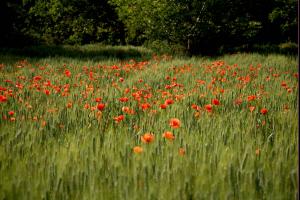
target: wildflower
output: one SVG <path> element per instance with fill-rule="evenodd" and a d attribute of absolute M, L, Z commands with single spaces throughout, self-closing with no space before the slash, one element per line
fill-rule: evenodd
<path fill-rule="evenodd" d="M 141 105 L 141 107 L 144 111 L 145 110 L 151 107 L 152 106 L 148 103 L 145 103 Z"/>
<path fill-rule="evenodd" d="M 10 111 L 7 113 L 11 116 L 12 116 L 16 113 L 14 111 Z"/>
<path fill-rule="evenodd" d="M 142 136 L 141 137 L 141 141 L 144 143 L 150 143 L 154 141 L 154 135 L 150 133 L 146 133 Z"/>
<path fill-rule="evenodd" d="M 44 90 L 44 92 L 46 95 L 50 95 L 50 91 L 48 90 Z"/>
<path fill-rule="evenodd" d="M 7 97 L 3 95 L 0 95 L 0 102 L 6 102 L 7 101 Z"/>
<path fill-rule="evenodd" d="M 165 104 L 161 104 L 160 107 L 162 109 L 166 109 L 167 107 L 167 105 Z"/>
<path fill-rule="evenodd" d="M 101 103 L 97 105 L 97 109 L 101 111 L 104 110 L 105 106 L 105 104 Z"/>
<path fill-rule="evenodd" d="M 126 102 L 130 99 L 126 97 L 122 97 L 118 99 L 120 100 L 118 101 L 122 102 Z"/>
<path fill-rule="evenodd" d="M 268 110 L 266 108 L 262 108 L 260 112 L 260 113 L 264 115 L 267 114 Z"/>
<path fill-rule="evenodd" d="M 220 105 L 220 103 L 218 99 L 213 99 L 212 102 L 213 105 Z"/>
<path fill-rule="evenodd" d="M 251 112 L 253 112 L 255 110 L 255 106 L 249 106 L 250 113 Z"/>
<path fill-rule="evenodd" d="M 114 117 L 115 122 L 118 123 L 122 121 L 123 119 L 124 121 L 124 115 L 119 115 L 121 116 Z"/>
<path fill-rule="evenodd" d="M 73 104 L 71 103 L 73 102 L 68 102 L 66 106 L 67 108 L 71 108 Z"/>
<path fill-rule="evenodd" d="M 95 97 L 95 101 L 98 103 L 102 101 L 102 98 L 101 97 L 97 97 L 96 99 Z"/>
<path fill-rule="evenodd" d="M 195 104 L 193 104 L 192 103 L 191 108 L 198 111 L 200 110 L 200 107 Z"/>
<path fill-rule="evenodd" d="M 207 112 L 212 112 L 212 105 L 211 104 L 207 104 L 206 106 L 205 104 L 205 110 L 206 108 Z"/>
<path fill-rule="evenodd" d="M 255 95 L 251 95 L 247 97 L 248 102 L 249 101 L 252 101 L 256 99 L 256 96 Z"/>
<path fill-rule="evenodd" d="M 133 149 L 133 152 L 137 154 L 139 154 L 143 152 L 143 148 L 139 146 L 135 146 Z"/>
<path fill-rule="evenodd" d="M 185 149 L 183 148 L 179 148 L 179 155 L 184 156 L 185 154 Z"/>
<path fill-rule="evenodd" d="M 170 140 L 174 140 L 175 138 L 175 137 L 172 132 L 168 131 L 167 131 L 163 133 L 163 138 Z"/>
<path fill-rule="evenodd" d="M 70 70 L 66 69 L 64 72 L 67 77 L 70 77 L 71 75 L 71 74 Z"/>
<path fill-rule="evenodd" d="M 89 109 L 90 107 L 90 106 L 87 102 L 84 106 L 85 109 Z"/>
<path fill-rule="evenodd" d="M 165 102 L 166 105 L 170 105 L 174 103 L 175 102 L 171 99 L 167 99 Z"/>
<path fill-rule="evenodd" d="M 180 120 L 176 118 L 171 118 L 169 122 L 169 125 L 173 128 L 179 128 L 181 124 Z"/>
<path fill-rule="evenodd" d="M 258 148 L 255 150 L 255 153 L 258 157 L 260 154 L 260 149 Z"/>

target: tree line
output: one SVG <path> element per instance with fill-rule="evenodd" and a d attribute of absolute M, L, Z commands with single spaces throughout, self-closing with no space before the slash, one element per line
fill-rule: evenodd
<path fill-rule="evenodd" d="M 185 51 L 192 54 L 205 53 L 211 53 L 219 51 L 226 51 L 236 47 L 250 47 L 256 44 L 278 44 L 288 42 L 297 44 L 297 0 L 173 0 L 22 0 L 3 0 L 0 4 L 0 21 L 1 25 L 0 40 L 0 46 L 16 46 L 40 44 L 54 45 L 59 44 L 79 44 L 100 43 L 114 45 L 144 45 L 156 48 L 172 48 L 176 51 Z"/>

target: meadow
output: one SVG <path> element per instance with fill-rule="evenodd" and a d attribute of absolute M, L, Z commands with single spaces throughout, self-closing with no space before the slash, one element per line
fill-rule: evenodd
<path fill-rule="evenodd" d="M 238 53 L 216 57 L 180 57 L 164 55 L 156 55 L 147 49 L 130 47 L 99 47 L 95 45 L 73 47 L 24 49 L 19 51 L 8 49 L 0 49 L 0 199 L 180 199 L 296 199 L 298 195 L 298 69 L 297 65 L 298 57 L 294 56 L 274 54 Z"/>

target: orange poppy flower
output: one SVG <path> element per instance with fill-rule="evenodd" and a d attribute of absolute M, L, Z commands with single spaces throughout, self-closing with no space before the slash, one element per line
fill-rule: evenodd
<path fill-rule="evenodd" d="M 179 148 L 179 155 L 184 156 L 185 154 L 185 149 L 183 148 Z"/>
<path fill-rule="evenodd" d="M 253 112 L 255 110 L 255 106 L 249 106 L 250 113 L 251 112 Z"/>
<path fill-rule="evenodd" d="M 174 140 L 175 138 L 174 134 L 172 132 L 168 131 L 167 131 L 163 133 L 163 138 L 170 140 Z"/>
<path fill-rule="evenodd" d="M 176 118 L 171 118 L 169 122 L 169 125 L 173 128 L 179 128 L 181 124 L 180 120 Z"/>
<path fill-rule="evenodd" d="M 260 155 L 260 149 L 258 147 L 255 152 L 255 153 L 257 156 Z"/>
<path fill-rule="evenodd" d="M 133 149 L 133 152 L 137 154 L 139 154 L 143 152 L 143 148 L 139 146 L 135 146 Z"/>
<path fill-rule="evenodd" d="M 141 141 L 144 143 L 150 143 L 154 141 L 154 135 L 150 133 L 146 133 L 142 136 L 141 137 Z"/>

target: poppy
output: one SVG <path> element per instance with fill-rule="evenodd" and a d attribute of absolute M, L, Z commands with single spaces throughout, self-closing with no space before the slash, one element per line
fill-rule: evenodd
<path fill-rule="evenodd" d="M 248 102 L 249 101 L 252 101 L 256 99 L 256 96 L 255 95 L 251 95 L 247 97 Z"/>
<path fill-rule="evenodd" d="M 205 110 L 206 108 L 207 112 L 212 112 L 212 105 L 210 104 L 206 105 L 205 106 Z"/>
<path fill-rule="evenodd" d="M 120 100 L 118 101 L 122 102 L 126 102 L 130 99 L 126 97 L 122 97 L 118 99 Z"/>
<path fill-rule="evenodd" d="M 217 99 L 213 99 L 212 102 L 213 105 L 220 105 L 220 101 Z"/>
<path fill-rule="evenodd" d="M 97 97 L 96 99 L 95 97 L 95 101 L 98 103 L 102 101 L 102 98 L 101 97 Z"/>
<path fill-rule="evenodd" d="M 253 112 L 255 110 L 255 106 L 249 106 L 250 113 L 251 112 Z"/>
<path fill-rule="evenodd" d="M 50 95 L 50 91 L 48 90 L 44 90 L 44 92 L 46 95 Z"/>
<path fill-rule="evenodd" d="M 268 110 L 266 108 L 262 108 L 260 112 L 262 112 L 260 113 L 264 115 L 267 114 Z"/>
<path fill-rule="evenodd" d="M 15 112 L 14 111 L 10 111 L 7 113 L 11 116 L 13 116 Z"/>
<path fill-rule="evenodd" d="M 173 128 L 179 128 L 181 124 L 180 120 L 176 118 L 171 118 L 169 122 L 169 125 Z"/>
<path fill-rule="evenodd" d="M 7 101 L 7 97 L 3 95 L 0 95 L 0 102 L 6 102 Z"/>
<path fill-rule="evenodd" d="M 255 152 L 255 153 L 257 156 L 260 155 L 260 149 L 258 147 Z"/>
<path fill-rule="evenodd" d="M 179 148 L 179 155 L 184 156 L 185 154 L 185 149 L 183 148 Z"/>
<path fill-rule="evenodd" d="M 135 146 L 133 149 L 133 152 L 137 154 L 142 153 L 143 152 L 143 148 L 139 146 Z"/>
<path fill-rule="evenodd" d="M 64 72 L 67 77 L 70 77 L 71 75 L 71 74 L 70 70 L 66 69 Z"/>
<path fill-rule="evenodd" d="M 200 107 L 195 104 L 192 104 L 191 108 L 198 111 L 200 110 Z"/>
<path fill-rule="evenodd" d="M 174 103 L 175 102 L 171 99 L 167 99 L 165 102 L 166 105 L 170 105 Z"/>
<path fill-rule="evenodd" d="M 148 103 L 145 103 L 141 105 L 141 108 L 144 110 L 146 110 L 150 108 L 152 106 Z"/>
<path fill-rule="evenodd" d="M 97 105 L 97 109 L 101 111 L 104 110 L 105 106 L 105 104 L 101 103 Z"/>
<path fill-rule="evenodd" d="M 119 115 L 121 116 L 114 117 L 115 122 L 119 123 L 120 122 L 123 120 L 124 120 L 125 116 L 124 118 L 124 115 Z"/>
<path fill-rule="evenodd" d="M 168 131 L 167 131 L 163 133 L 163 138 L 170 140 L 174 140 L 175 138 L 174 134 L 172 132 Z"/>
<path fill-rule="evenodd" d="M 141 141 L 144 143 L 150 143 L 154 141 L 154 135 L 150 133 L 146 133 L 142 136 L 141 137 Z"/>
<path fill-rule="evenodd" d="M 167 107 L 167 105 L 165 104 L 161 104 L 160 107 L 162 109 L 166 109 Z"/>

